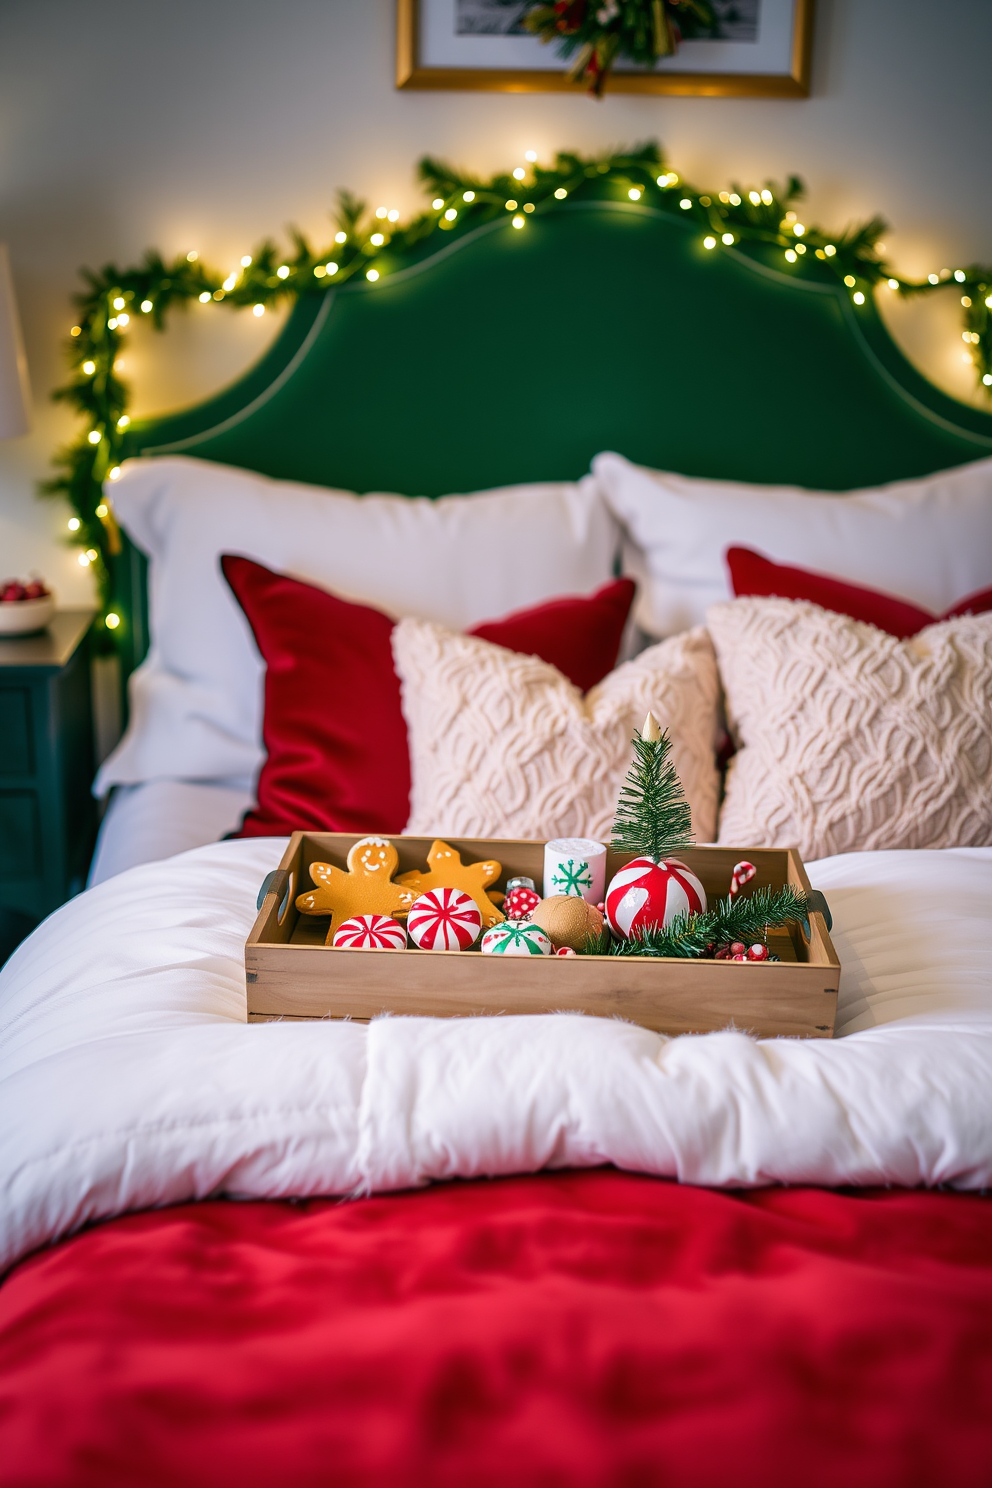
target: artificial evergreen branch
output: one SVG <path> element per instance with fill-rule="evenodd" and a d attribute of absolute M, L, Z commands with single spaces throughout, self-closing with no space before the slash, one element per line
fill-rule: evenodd
<path fill-rule="evenodd" d="M 667 731 L 661 732 L 653 715 L 649 714 L 643 732 L 632 739 L 635 757 L 620 793 L 613 826 L 611 846 L 616 851 L 651 857 L 657 861 L 692 845 L 691 812 L 671 757 L 671 743 Z"/>
<path fill-rule="evenodd" d="M 777 890 L 766 887 L 719 901 L 713 908 L 701 913 L 685 913 L 667 925 L 646 927 L 629 940 L 614 940 L 605 928 L 601 934 L 590 938 L 580 954 L 688 959 L 700 959 L 736 942 L 747 944 L 764 941 L 768 931 L 808 919 L 808 906 L 805 894 L 788 885 Z"/>

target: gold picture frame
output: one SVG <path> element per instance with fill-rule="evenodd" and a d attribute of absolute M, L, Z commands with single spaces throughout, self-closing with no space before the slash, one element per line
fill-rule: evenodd
<path fill-rule="evenodd" d="M 793 0 L 793 24 L 790 68 L 780 73 L 715 73 L 697 72 L 637 73 L 615 72 L 609 77 L 607 92 L 630 94 L 725 97 L 763 97 L 796 98 L 809 96 L 814 12 L 814 0 Z M 426 66 L 420 60 L 421 8 L 433 0 L 397 0 L 396 57 L 396 88 L 414 90 L 460 90 L 523 93 L 541 92 L 578 93 L 582 86 L 567 79 L 564 62 L 554 69 L 521 69 Z"/>

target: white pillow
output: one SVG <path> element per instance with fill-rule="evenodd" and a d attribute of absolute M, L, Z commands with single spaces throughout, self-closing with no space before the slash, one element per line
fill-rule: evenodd
<path fill-rule="evenodd" d="M 671 735 L 673 760 L 689 802 L 696 841 L 711 841 L 715 831 L 719 781 L 714 754 L 719 718 L 719 682 L 713 645 L 702 627 L 653 646 L 608 675 L 585 696 L 549 663 L 410 617 L 395 627 L 392 641 L 410 744 L 412 784 L 409 834 L 422 835 L 546 839 L 565 835 L 607 839 L 632 755 L 631 738 L 650 709 Z"/>
<path fill-rule="evenodd" d="M 739 749 L 729 765 L 718 842 L 735 848 L 796 846 L 807 861 L 847 851 L 992 846 L 992 614 L 963 617 L 929 626 L 905 642 L 873 627 L 807 603 L 775 598 L 744 598 L 710 608 L 708 622 L 725 692 L 727 716 Z"/>
<path fill-rule="evenodd" d="M 733 598 L 723 556 L 729 545 L 747 546 L 776 561 L 795 564 L 892 594 L 941 614 L 965 597 L 992 584 L 992 458 L 920 478 L 868 490 L 834 494 L 784 486 L 760 486 L 702 479 L 644 469 L 611 452 L 596 456 L 592 468 L 606 499 L 625 531 L 624 569 L 639 581 L 634 620 L 650 636 L 664 636 L 703 622 L 708 605 Z"/>
<path fill-rule="evenodd" d="M 101 796 L 113 785 L 164 779 L 251 781 L 261 762 L 262 664 L 248 623 L 220 571 L 220 555 L 230 551 L 399 617 L 420 616 L 460 629 L 560 595 L 589 593 L 613 577 L 618 531 L 590 476 L 579 482 L 522 486 L 438 499 L 354 494 L 267 479 L 253 473 L 184 457 L 130 460 L 110 493 L 123 529 L 150 558 L 150 653 L 131 678 L 129 726 L 122 740 L 101 768 L 94 788 Z"/>

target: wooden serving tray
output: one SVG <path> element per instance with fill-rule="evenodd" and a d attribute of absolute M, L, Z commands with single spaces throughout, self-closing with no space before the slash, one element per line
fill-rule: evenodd
<path fill-rule="evenodd" d="M 245 946 L 248 1020 L 350 1018 L 363 1021 L 384 1012 L 423 1016 L 543 1013 L 572 1010 L 603 1017 L 620 1017 L 665 1034 L 715 1031 L 732 1026 L 762 1036 L 833 1037 L 840 967 L 822 912 L 810 911 L 808 936 L 800 924 L 769 933 L 769 947 L 780 961 L 760 963 L 662 958 L 484 956 L 476 950 L 459 953 L 413 949 L 376 951 L 326 948 L 327 918 L 298 914 L 295 896 L 311 886 L 309 864 L 320 860 L 342 866 L 359 835 L 295 832 L 268 890 Z M 727 894 L 733 865 L 744 857 L 758 869 L 752 887 L 791 884 L 809 894 L 810 885 L 798 852 L 792 849 L 696 847 L 677 854 L 699 876 L 711 901 Z M 465 862 L 496 858 L 502 865 L 501 890 L 509 878 L 526 875 L 540 885 L 543 875 L 543 842 L 450 838 Z M 401 872 L 424 867 L 432 838 L 393 836 Z M 634 855 L 607 851 L 607 880 Z"/>

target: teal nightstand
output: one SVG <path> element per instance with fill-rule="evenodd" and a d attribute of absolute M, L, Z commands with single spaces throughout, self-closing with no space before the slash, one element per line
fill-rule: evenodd
<path fill-rule="evenodd" d="M 60 610 L 43 633 L 19 638 L 0 638 L 0 962 L 29 928 L 84 886 L 95 834 L 96 808 L 90 790 L 94 767 L 89 635 L 93 619 L 92 610 Z"/>

